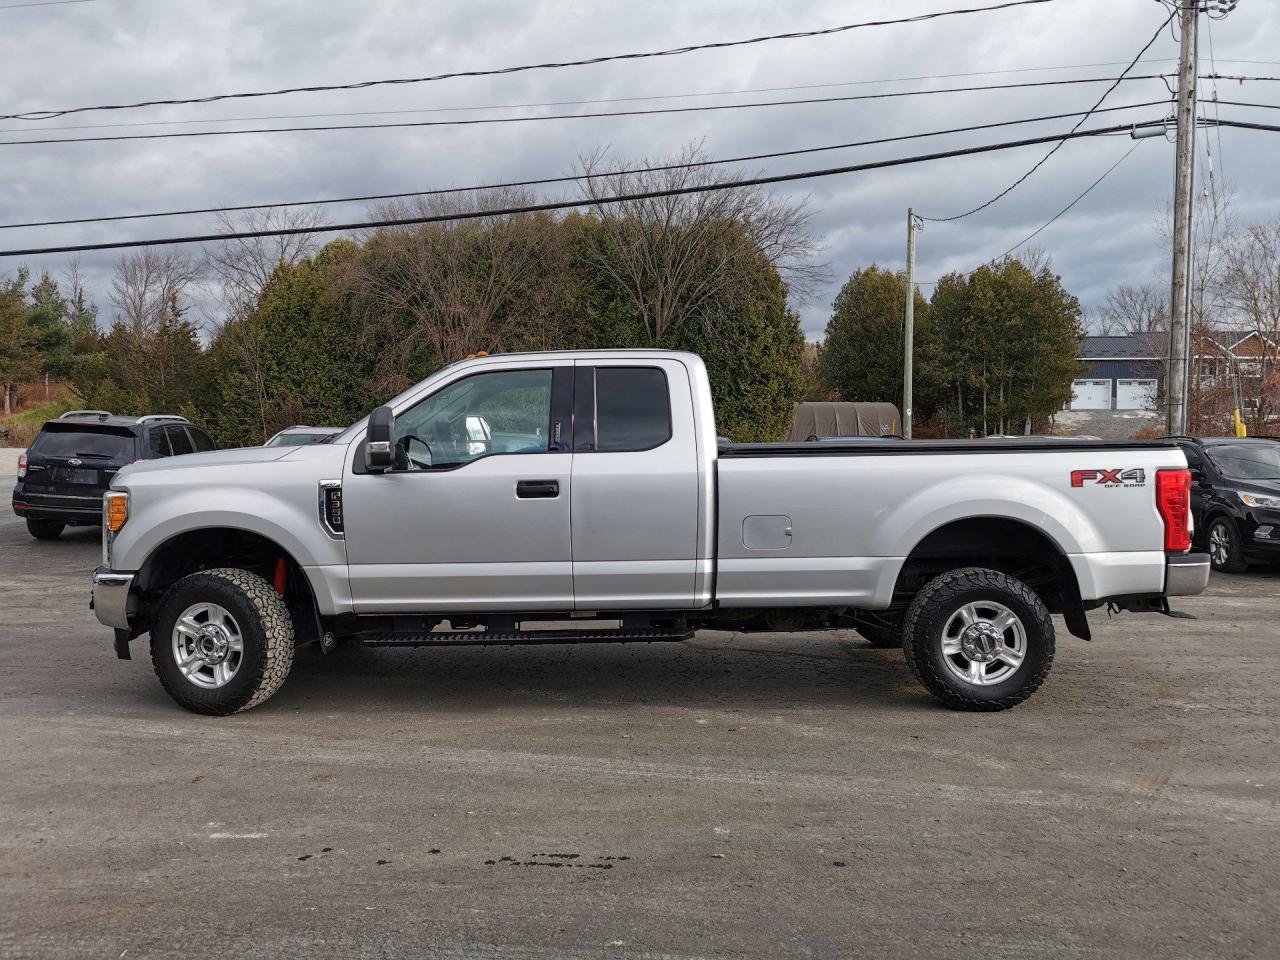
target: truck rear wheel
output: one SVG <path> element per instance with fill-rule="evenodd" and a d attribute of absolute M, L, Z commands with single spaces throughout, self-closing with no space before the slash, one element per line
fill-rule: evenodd
<path fill-rule="evenodd" d="M 918 592 L 908 611 L 903 634 L 903 648 L 909 665 L 926 688 L 950 708 L 985 712 L 1006 709 L 1032 696 L 1052 667 L 1056 638 L 1049 612 L 1039 597 L 1022 582 L 999 571 L 983 568 L 960 568 L 935 577 Z"/>
<path fill-rule="evenodd" d="M 284 600 L 263 577 L 246 570 L 221 567 L 192 574 L 174 583 L 164 595 L 151 632 L 150 647 L 154 669 L 163 687 L 183 708 L 206 715 L 227 715 L 252 708 L 267 700 L 281 687 L 291 668 L 294 650 L 294 629 Z"/>

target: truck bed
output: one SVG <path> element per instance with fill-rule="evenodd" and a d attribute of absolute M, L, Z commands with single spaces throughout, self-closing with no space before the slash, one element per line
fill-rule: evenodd
<path fill-rule="evenodd" d="M 1161 592 L 1164 585 L 1163 522 L 1156 507 L 1155 486 L 1159 469 L 1185 468 L 1185 456 L 1171 441 L 1107 441 L 1030 437 L 1005 439 L 908 441 L 876 438 L 840 443 L 804 442 L 730 445 L 719 449 L 717 464 L 717 599 L 726 606 L 756 606 L 784 601 L 883 609 L 890 604 L 899 572 L 915 547 L 937 531 L 970 518 L 994 518 L 1032 533 L 1075 569 L 1083 600 Z"/>
<path fill-rule="evenodd" d="M 962 454 L 1028 452 L 1169 450 L 1177 447 L 1173 440 L 1094 440 L 1065 437 L 1027 437 L 972 440 L 958 439 L 936 440 L 912 440 L 868 438 L 846 442 L 790 442 L 723 444 L 718 449 L 718 458 L 805 457 L 908 455 L 917 453 Z"/>

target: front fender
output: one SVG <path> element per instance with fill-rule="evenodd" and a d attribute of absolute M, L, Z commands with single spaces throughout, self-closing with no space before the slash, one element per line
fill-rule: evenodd
<path fill-rule="evenodd" d="M 139 569 L 157 548 L 178 535 L 202 529 L 227 528 L 251 532 L 275 542 L 303 568 L 346 564 L 344 542 L 329 538 L 319 523 L 318 485 L 313 473 L 282 484 L 278 470 L 269 490 L 230 484 L 204 483 L 184 489 L 143 484 L 124 485 L 130 494 L 130 518 L 111 544 L 111 567 L 116 570 L 133 571 Z"/>

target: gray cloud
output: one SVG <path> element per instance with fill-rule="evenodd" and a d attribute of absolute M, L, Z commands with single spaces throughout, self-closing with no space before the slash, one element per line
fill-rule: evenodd
<path fill-rule="evenodd" d="M 428 73 L 645 49 L 946 9 L 949 0 L 872 0 L 795 5 L 731 0 L 660 4 L 555 2 L 342 2 L 210 4 L 196 0 L 98 0 L 94 3 L 0 12 L 0 112 Z M 616 157 L 661 156 L 700 139 L 711 157 L 770 151 L 1084 109 L 1101 93 L 1101 87 L 1077 86 L 743 111 L 477 127 L 302 134 L 0 148 L 0 222 L 427 188 L 570 173 L 577 155 L 607 146 Z M 1046 6 L 662 59 L 420 85 L 70 117 L 41 123 L 2 122 L 4 130 L 38 130 L 70 125 L 374 110 L 419 110 L 456 106 L 653 95 L 1126 61 L 1142 46 L 1164 14 L 1151 0 L 1062 0 Z M 1032 148 L 779 187 L 789 196 L 806 198 L 835 280 L 801 311 L 807 334 L 820 336 L 837 285 L 853 269 L 873 262 L 901 266 L 907 206 L 933 216 L 955 213 L 990 197 L 1026 170 L 1047 148 Z M 1091 308 L 1116 284 L 1162 280 L 1166 270 L 1157 221 L 1167 203 L 1172 177 L 1172 147 L 1151 140 L 1077 208 L 1036 239 L 1072 290 Z M 1126 137 L 1068 143 L 1030 182 L 987 212 L 955 224 L 931 224 L 920 244 L 920 279 L 975 266 L 1025 237 L 1069 202 L 1132 145 Z M 1223 130 L 1219 170 L 1237 189 L 1238 211 L 1246 220 L 1275 217 L 1280 198 L 1267 134 Z M 1280 44 L 1280 11 L 1261 0 L 1245 0 L 1229 20 L 1212 25 L 1214 46 L 1222 72 L 1280 73 L 1280 66 L 1231 62 L 1267 59 Z M 212 219 L 195 218 L 3 231 L 0 246 L 52 244 L 206 231 Z M 759 164 L 770 173 L 875 159 L 1066 129 L 1070 120 Z M 1118 67 L 848 88 L 851 92 L 1108 74 Z M 104 305 L 115 254 L 86 254 L 81 263 L 94 293 Z M 1159 80 L 1124 85 L 1111 104 L 1159 99 L 1167 93 Z M 1275 100 L 1275 84 L 1224 85 L 1224 98 Z M 61 272 L 67 257 L 33 258 L 31 268 Z M 1177 47 L 1167 33 L 1147 56 L 1173 58 Z M 333 208 L 333 219 L 358 219 L 361 207 Z"/>

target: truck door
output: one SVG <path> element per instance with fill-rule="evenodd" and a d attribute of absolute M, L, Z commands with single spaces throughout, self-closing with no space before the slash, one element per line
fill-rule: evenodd
<path fill-rule="evenodd" d="M 343 492 L 348 564 L 354 609 L 359 613 L 531 610 L 571 610 L 573 605 L 570 526 L 571 454 L 569 441 L 573 371 L 572 360 L 540 362 L 534 367 L 512 366 L 461 375 L 396 414 L 396 468 L 382 474 L 364 473 L 362 460 L 349 464 Z"/>
<path fill-rule="evenodd" d="M 572 539 L 575 604 L 578 610 L 677 609 L 694 607 L 699 510 L 699 479 L 691 385 L 686 368 L 676 360 L 578 360 L 575 374 Z"/>

